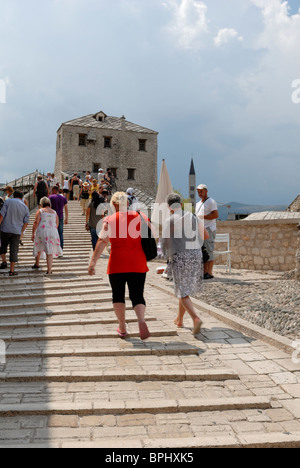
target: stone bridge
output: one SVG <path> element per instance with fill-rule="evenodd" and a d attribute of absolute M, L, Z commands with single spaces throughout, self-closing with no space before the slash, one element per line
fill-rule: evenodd
<path fill-rule="evenodd" d="M 154 273 L 158 264 L 151 264 L 146 287 L 147 318 L 152 337 L 145 342 L 140 342 L 136 318 L 128 303 L 127 320 L 130 337 L 121 341 L 116 334 L 117 323 L 111 305 L 111 293 L 106 274 L 107 256 L 100 259 L 96 277 L 89 277 L 87 271 L 91 251 L 89 234 L 85 231 L 79 203 L 70 202 L 70 224 L 65 227 L 65 256 L 54 263 L 53 277 L 45 277 L 46 268 L 43 263 L 41 271 L 32 271 L 31 225 L 27 230 L 20 253 L 17 278 L 9 278 L 6 272 L 0 272 L 0 341 L 5 352 L 0 363 L 0 447 L 78 447 L 133 448 L 272 447 L 300 447 L 300 350 L 289 341 L 197 300 L 195 304 L 204 322 L 202 331 L 195 339 L 192 335 L 188 318 L 183 329 L 178 329 L 173 325 L 178 303 L 168 285 Z"/>

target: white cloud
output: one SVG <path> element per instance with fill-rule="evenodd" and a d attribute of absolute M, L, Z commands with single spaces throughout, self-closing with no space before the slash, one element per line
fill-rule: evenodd
<path fill-rule="evenodd" d="M 177 38 L 179 46 L 184 49 L 188 49 L 201 47 L 203 34 L 208 33 L 207 6 L 203 1 L 195 0 L 171 0 L 165 0 L 164 5 L 173 12 L 173 18 L 167 29 L 173 35 Z"/>
<path fill-rule="evenodd" d="M 300 37 L 300 14 L 292 15 L 289 14 L 289 5 L 287 1 L 275 0 L 251 0 L 252 3 L 262 10 L 262 14 L 265 28 L 263 33 L 258 37 L 257 47 L 264 47 L 270 49 L 278 48 L 283 52 L 287 52 L 296 47 L 298 48 Z"/>
<path fill-rule="evenodd" d="M 218 34 L 215 38 L 214 41 L 216 46 L 219 47 L 233 40 L 243 41 L 243 37 L 239 35 L 237 31 L 235 29 L 231 28 L 226 28 L 219 30 Z"/>

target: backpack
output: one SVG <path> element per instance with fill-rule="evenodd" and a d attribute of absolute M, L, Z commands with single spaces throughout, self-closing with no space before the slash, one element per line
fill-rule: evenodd
<path fill-rule="evenodd" d="M 40 181 L 37 183 L 37 187 L 36 192 L 40 194 L 44 194 L 47 195 L 47 186 L 46 182 L 42 181 Z"/>

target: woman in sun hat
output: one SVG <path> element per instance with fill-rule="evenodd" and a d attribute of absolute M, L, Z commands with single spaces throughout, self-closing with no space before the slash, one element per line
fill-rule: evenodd
<path fill-rule="evenodd" d="M 82 185 L 81 190 L 79 195 L 79 199 L 81 207 L 83 211 L 82 215 L 85 216 L 86 214 L 89 202 L 90 195 L 89 188 L 90 190 L 90 185 L 88 182 L 84 182 Z"/>

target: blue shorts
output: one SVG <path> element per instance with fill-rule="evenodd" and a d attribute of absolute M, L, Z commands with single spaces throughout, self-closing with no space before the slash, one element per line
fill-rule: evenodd
<path fill-rule="evenodd" d="M 215 247 L 216 231 L 213 231 L 209 228 L 207 228 L 207 230 L 209 234 L 209 239 L 204 241 L 204 245 L 209 255 L 209 260 L 207 261 L 214 261 L 215 259 L 214 253 Z"/>

